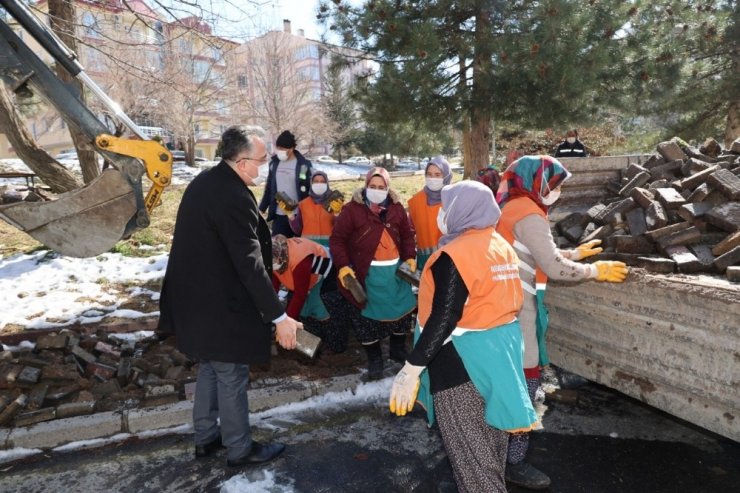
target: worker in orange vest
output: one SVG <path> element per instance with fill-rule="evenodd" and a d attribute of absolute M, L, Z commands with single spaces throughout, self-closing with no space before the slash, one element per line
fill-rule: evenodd
<path fill-rule="evenodd" d="M 286 312 L 292 317 L 303 321 L 305 330 L 321 338 L 324 345 L 334 352 L 343 352 L 346 348 L 348 335 L 347 324 L 341 319 L 348 318 L 342 297 L 336 289 L 322 293 L 322 285 L 325 278 L 336 276 L 327 250 L 321 245 L 308 239 L 299 237 L 287 238 L 282 235 L 275 235 L 272 239 L 273 265 L 273 286 L 276 292 L 283 286 L 290 292 Z"/>
<path fill-rule="evenodd" d="M 391 387 L 390 411 L 402 417 L 412 409 L 417 396 L 426 409 L 430 425 L 436 418 L 459 491 L 506 492 L 504 474 L 509 433 L 531 429 L 538 419 L 528 395 L 523 370 L 523 339 L 516 316 L 522 307 L 523 293 L 518 272 L 518 260 L 511 245 L 494 230 L 500 211 L 489 188 L 475 181 L 463 181 L 444 188 L 441 193 L 442 207 L 439 214 L 441 237 L 438 250 L 430 257 L 422 274 L 418 300 L 418 315 L 414 347 Z"/>
<path fill-rule="evenodd" d="M 559 250 L 554 242 L 549 226 L 548 209 L 559 198 L 561 186 L 571 175 L 558 160 L 549 156 L 523 156 L 511 164 L 503 174 L 496 199 L 503 213 L 496 229 L 514 248 L 519 259 L 519 270 L 524 296 L 524 302 L 519 317 L 525 345 L 524 371 L 530 396 L 533 402 L 540 382 L 540 367 L 549 364 L 545 343 L 545 336 L 547 328 L 547 310 L 543 304 L 547 277 L 559 280 L 574 281 L 589 279 L 611 282 L 623 282 L 628 272 L 627 266 L 623 262 L 597 261 L 591 264 L 580 264 L 575 261 L 600 253 L 599 239 L 584 244 L 573 250 Z M 507 460 L 506 479 L 512 483 L 531 489 L 546 489 L 550 483 L 549 477 L 524 460 L 528 449 L 528 433 L 513 435 L 510 440 Z"/>
<path fill-rule="evenodd" d="M 312 240 L 328 248 L 329 240 L 333 227 L 335 217 L 341 210 L 343 203 L 343 199 L 341 195 L 332 192 L 327 174 L 322 171 L 312 170 L 309 196 L 299 202 L 296 211 L 285 211 L 289 218 L 291 228 L 296 235 Z M 286 204 L 278 199 L 278 206 L 285 210 Z"/>
<path fill-rule="evenodd" d="M 425 186 L 408 201 L 408 209 L 409 217 L 416 233 L 417 268 L 422 270 L 428 258 L 436 249 L 441 233 L 438 228 L 436 220 L 441 204 L 441 188 L 451 183 L 452 175 L 449 164 L 443 156 L 436 156 L 429 161 L 425 170 Z"/>

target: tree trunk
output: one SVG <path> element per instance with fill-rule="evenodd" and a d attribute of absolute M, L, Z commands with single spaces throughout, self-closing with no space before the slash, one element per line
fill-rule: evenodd
<path fill-rule="evenodd" d="M 486 7 L 481 7 L 476 14 L 476 31 L 474 44 L 473 65 L 473 82 L 471 91 L 470 106 L 470 165 L 466 164 L 465 176 L 475 176 L 478 170 L 486 168 L 490 160 L 489 153 L 491 134 L 490 128 L 491 124 L 491 87 L 490 76 L 492 69 L 492 50 L 489 39 L 491 27 L 490 13 Z"/>
<path fill-rule="evenodd" d="M 192 133 L 190 133 L 187 138 L 186 144 L 185 155 L 186 164 L 191 167 L 195 166 L 195 162 L 194 158 L 195 154 L 196 136 Z"/>
<path fill-rule="evenodd" d="M 469 118 L 466 114 L 463 118 L 462 127 L 463 155 L 464 174 L 462 178 L 467 179 L 474 175 L 475 171 L 472 165 L 472 147 L 470 121 Z"/>
<path fill-rule="evenodd" d="M 76 40 L 74 36 L 76 22 L 74 3 L 70 0 L 49 0 L 49 15 L 51 28 L 67 46 L 71 50 L 76 52 Z M 94 148 L 94 143 L 90 142 L 89 138 L 73 126 L 69 125 L 69 131 L 76 149 L 84 182 L 89 183 L 101 173 Z M 85 95 L 80 82 L 69 74 L 60 64 L 56 64 L 56 72 L 59 78 L 76 88 L 81 102 L 85 103 Z"/>
<path fill-rule="evenodd" d="M 19 158 L 50 187 L 53 192 L 60 193 L 79 188 L 81 185 L 69 171 L 52 158 L 48 153 L 38 146 L 26 127 L 20 113 L 12 102 L 11 96 L 4 84 L 0 84 L 0 132 L 5 134 Z"/>
<path fill-rule="evenodd" d="M 728 111 L 726 122 L 724 141 L 725 148 L 729 149 L 734 141 L 740 137 L 740 100 L 731 101 Z"/>

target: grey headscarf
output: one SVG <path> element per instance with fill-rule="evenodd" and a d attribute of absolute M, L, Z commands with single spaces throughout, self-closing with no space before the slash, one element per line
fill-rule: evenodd
<path fill-rule="evenodd" d="M 448 185 L 451 183 L 452 175 L 449 163 L 443 156 L 439 155 L 432 158 L 426 165 L 425 171 L 425 175 L 430 165 L 433 165 L 437 167 L 441 170 L 443 177 L 443 184 Z M 426 196 L 427 205 L 437 205 L 441 200 L 440 190 L 436 191 L 431 190 L 425 186 L 424 189 Z"/>
<path fill-rule="evenodd" d="M 492 191 L 488 187 L 477 181 L 465 180 L 452 185 L 445 186 L 441 191 L 442 208 L 445 212 L 444 221 L 447 227 L 448 233 L 440 238 L 439 243 L 440 247 L 450 242 L 463 233 L 471 229 L 483 229 L 497 225 L 501 212 L 494 199 Z"/>

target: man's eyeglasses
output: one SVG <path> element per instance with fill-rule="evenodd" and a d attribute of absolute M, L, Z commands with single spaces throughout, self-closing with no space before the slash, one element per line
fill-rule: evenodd
<path fill-rule="evenodd" d="M 235 162 L 236 164 L 240 164 L 247 161 L 253 161 L 262 164 L 267 162 L 269 158 L 267 154 L 262 157 L 258 159 L 254 158 L 245 157 L 237 160 Z"/>

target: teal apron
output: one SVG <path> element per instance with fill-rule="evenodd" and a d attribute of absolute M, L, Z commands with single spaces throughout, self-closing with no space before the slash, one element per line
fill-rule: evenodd
<path fill-rule="evenodd" d="M 538 342 L 539 356 L 539 365 L 542 366 L 549 365 L 550 361 L 548 356 L 546 344 L 546 336 L 549 320 L 549 314 L 544 302 L 545 293 L 545 289 L 536 289 L 536 334 Z"/>
<path fill-rule="evenodd" d="M 329 313 L 321 299 L 321 287 L 325 277 L 320 277 L 317 283 L 310 289 L 300 314 L 301 317 L 309 317 L 321 321 L 329 319 L 330 317 Z"/>
<path fill-rule="evenodd" d="M 412 291 L 411 285 L 398 277 L 396 273 L 399 263 L 399 259 L 380 261 L 373 260 L 365 280 L 365 288 L 367 296 L 367 303 L 361 314 L 367 318 L 379 321 L 396 321 L 415 309 L 417 301 Z"/>
<path fill-rule="evenodd" d="M 302 237 L 309 239 L 323 246 L 328 252 L 329 246 L 329 236 L 311 235 L 302 235 Z"/>
<path fill-rule="evenodd" d="M 430 257 L 436 250 L 436 248 L 431 248 L 421 249 L 417 248 L 417 254 L 416 258 L 417 264 L 417 270 L 422 271 L 426 263 Z"/>
<path fill-rule="evenodd" d="M 518 431 L 531 428 L 537 421 L 537 416 L 529 397 L 523 370 L 523 359 L 524 345 L 518 320 L 489 330 L 471 330 L 455 335 L 456 330 L 451 337 L 457 351 L 472 382 L 485 401 L 485 422 L 495 428 L 506 431 Z M 426 368 L 422 373 L 420 387 L 417 399 L 426 409 L 430 425 L 434 423 L 433 399 L 430 391 L 428 372 Z M 414 340 L 418 340 L 420 333 L 417 323 Z"/>

